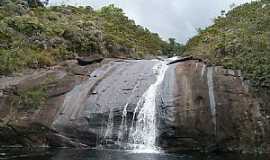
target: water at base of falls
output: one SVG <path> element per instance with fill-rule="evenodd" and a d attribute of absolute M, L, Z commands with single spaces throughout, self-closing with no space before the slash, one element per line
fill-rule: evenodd
<path fill-rule="evenodd" d="M 23 149 L 19 150 L 15 148 L 9 149 L 2 148 L 0 153 L 1 155 L 1 159 L 11 160 L 203 160 L 261 160 L 269 160 L 269 155 L 265 154 L 251 154 L 229 153 L 209 154 L 197 152 L 175 153 L 160 153 L 156 154 L 148 153 L 147 154 L 143 153 L 133 153 L 124 151 L 114 150 L 88 150 L 82 149 L 84 150 L 76 149 L 51 149 L 41 148 L 43 149 L 38 148 L 32 149 L 30 153 L 28 149 Z"/>

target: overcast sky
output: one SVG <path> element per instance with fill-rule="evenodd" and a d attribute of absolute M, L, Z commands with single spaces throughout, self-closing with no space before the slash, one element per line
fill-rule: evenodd
<path fill-rule="evenodd" d="M 153 32 L 158 33 L 163 39 L 167 39 L 170 37 L 176 38 L 180 42 L 184 43 L 190 38 L 196 34 L 196 28 L 203 28 L 212 24 L 214 18 L 220 15 L 220 10 L 228 10 L 233 3 L 238 5 L 244 3 L 252 1 L 250 0 L 51 0 L 50 4 L 53 5 L 69 4 L 70 5 L 87 5 L 91 6 L 95 8 L 99 8 L 105 5 L 112 4 L 122 8 L 128 17 L 135 20 L 137 24 L 141 25 L 148 28 Z"/>

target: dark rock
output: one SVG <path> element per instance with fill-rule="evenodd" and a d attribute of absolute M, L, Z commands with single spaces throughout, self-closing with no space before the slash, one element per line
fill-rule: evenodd
<path fill-rule="evenodd" d="M 73 141 L 69 138 L 59 134 L 55 133 L 52 133 L 47 136 L 48 146 L 58 148 L 62 147 L 77 148 L 87 148 L 88 146 L 79 142 L 75 142 Z"/>
<path fill-rule="evenodd" d="M 76 78 L 75 78 L 71 76 L 66 76 L 64 77 L 60 80 L 55 81 L 50 83 L 47 87 L 48 87 L 47 89 L 48 97 L 57 97 L 63 95 L 72 90 L 75 84 Z"/>
<path fill-rule="evenodd" d="M 215 151 L 220 150 L 227 151 L 232 149 L 253 152 L 258 148 L 254 144 L 266 146 L 270 140 L 269 137 L 269 123 L 262 114 L 258 101 L 247 88 L 248 88 L 237 73 L 236 71 L 228 70 L 221 67 L 208 67 L 203 63 L 188 59 L 188 61 L 180 60 L 181 62 L 170 68 L 175 76 L 175 87 L 168 91 L 164 90 L 163 95 L 164 103 L 160 111 L 161 118 L 159 124 L 160 135 L 158 141 L 160 146 L 168 150 L 187 150 L 196 148 L 203 151 Z M 169 77 L 174 77 L 174 75 L 168 76 L 164 84 L 172 82 Z M 168 97 L 169 93 L 173 93 L 173 97 Z M 266 152 L 269 148 L 265 147 Z M 185 137 L 184 139 L 178 137 Z M 187 137 L 189 141 L 187 143 Z"/>
<path fill-rule="evenodd" d="M 99 63 L 105 58 L 96 57 L 94 58 L 90 57 L 92 58 L 86 57 L 88 58 L 77 58 L 78 64 L 81 66 L 91 65 L 91 64 L 95 63 Z"/>
<path fill-rule="evenodd" d="M 2 127 L 0 127 L 0 136 L 1 134 L 0 142 L 0 146 L 4 147 L 5 146 L 20 146 L 27 147 L 42 146 L 47 145 L 51 147 L 64 147 L 81 148 L 85 148 L 88 146 L 78 142 L 75 142 L 69 138 L 59 134 L 46 126 L 43 125 L 38 123 L 34 123 L 27 126 L 16 126 L 8 124 L 7 124 Z"/>

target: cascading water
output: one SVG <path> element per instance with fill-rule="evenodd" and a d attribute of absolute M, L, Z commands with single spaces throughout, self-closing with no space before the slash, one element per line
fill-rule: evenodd
<path fill-rule="evenodd" d="M 213 76 L 214 68 L 212 67 L 208 67 L 207 70 L 207 77 L 208 89 L 209 93 L 210 107 L 211 112 L 212 116 L 212 120 L 214 125 L 215 132 L 216 134 L 216 104 L 215 100 L 214 87 L 214 83 Z"/>
<path fill-rule="evenodd" d="M 161 62 L 159 63 L 153 67 L 153 71 L 156 76 L 156 80 L 146 91 L 142 96 L 137 104 L 136 108 L 135 108 L 132 122 L 131 127 L 129 133 L 129 137 L 128 141 L 130 145 L 130 148 L 135 152 L 158 152 L 158 149 L 155 144 L 157 128 L 156 130 L 156 97 L 159 87 L 161 84 L 164 78 L 166 71 L 168 68 L 166 62 Z M 126 106 L 123 113 L 124 114 L 126 114 Z"/>
<path fill-rule="evenodd" d="M 113 122 L 113 118 L 114 114 L 113 116 L 113 110 L 111 109 L 110 111 L 108 120 L 107 125 L 106 131 L 104 137 L 107 138 L 111 138 L 112 136 L 114 123 Z"/>
<path fill-rule="evenodd" d="M 129 103 L 127 103 L 124 108 L 122 115 L 121 125 L 120 126 L 118 134 L 118 143 L 119 145 L 121 141 L 123 141 L 124 136 L 125 132 L 126 134 L 128 130 L 127 123 L 127 108 Z"/>
<path fill-rule="evenodd" d="M 129 114 L 133 104 L 134 96 L 139 97 L 135 94 L 139 91 L 137 91 L 142 84 L 142 81 L 137 81 L 131 90 L 130 95 L 127 99 L 122 111 L 121 119 L 119 125 L 116 117 L 114 120 L 114 116 L 117 116 L 117 111 L 115 115 L 114 115 L 114 111 L 110 109 L 110 113 L 102 131 L 103 133 L 102 142 L 110 142 L 110 144 L 103 147 L 111 147 L 112 140 L 116 146 L 112 147 L 117 147 L 124 149 L 130 150 L 137 153 L 156 153 L 160 152 L 159 148 L 156 145 L 157 130 L 156 121 L 157 121 L 156 114 L 157 114 L 156 107 L 156 103 L 158 102 L 156 98 L 159 92 L 160 87 L 163 81 L 166 72 L 169 67 L 167 64 L 169 62 L 178 59 L 176 57 L 162 61 L 158 60 L 153 60 L 151 63 L 155 65 L 152 68 L 152 73 L 150 73 L 151 77 L 154 75 L 155 79 L 153 83 L 144 91 L 142 95 L 139 99 L 133 111 L 133 115 Z M 120 127 L 116 129 L 118 129 L 118 133 L 116 135 L 113 131 L 115 127 Z"/>

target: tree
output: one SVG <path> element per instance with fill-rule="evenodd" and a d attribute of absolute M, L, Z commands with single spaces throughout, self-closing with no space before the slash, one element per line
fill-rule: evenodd
<path fill-rule="evenodd" d="M 27 0 L 29 7 L 33 8 L 40 7 L 44 7 L 45 3 L 48 3 L 49 1 L 50 0 L 46 0 L 43 2 L 39 0 Z"/>
<path fill-rule="evenodd" d="M 226 11 L 224 10 L 221 11 L 221 16 L 225 16 Z"/>
<path fill-rule="evenodd" d="M 176 44 L 175 39 L 176 38 L 169 38 L 169 43 L 172 48 L 174 48 L 175 44 Z"/>
<path fill-rule="evenodd" d="M 44 0 L 41 2 L 45 5 L 48 5 L 49 4 L 49 0 Z"/>
<path fill-rule="evenodd" d="M 114 4 L 110 4 L 109 6 L 102 7 L 100 11 L 98 12 L 103 16 L 107 16 L 112 17 L 116 16 L 116 18 L 119 17 L 123 17 L 124 15 L 124 13 L 122 9 L 120 8 L 115 7 L 115 6 Z"/>
<path fill-rule="evenodd" d="M 174 38 L 169 38 L 168 41 L 169 39 L 169 43 L 164 47 L 163 52 L 166 55 L 170 57 L 177 55 L 182 55 L 182 54 L 184 51 L 184 45 L 181 44 L 175 41 L 177 40 Z"/>

